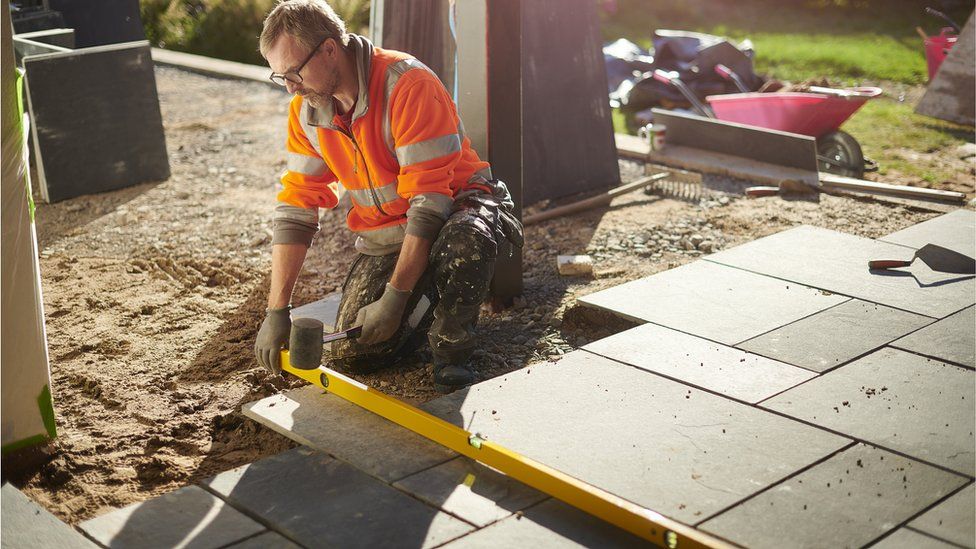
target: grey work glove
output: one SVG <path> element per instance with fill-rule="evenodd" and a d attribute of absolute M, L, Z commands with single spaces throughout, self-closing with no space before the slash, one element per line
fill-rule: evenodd
<path fill-rule="evenodd" d="M 266 368 L 274 374 L 278 374 L 281 370 L 280 361 L 280 352 L 289 339 L 291 325 L 290 316 L 290 305 L 282 308 L 269 309 L 256 337 L 255 346 L 255 353 L 258 363 Z"/>
<path fill-rule="evenodd" d="M 360 309 L 357 314 L 356 325 L 362 325 L 362 332 L 358 339 L 359 344 L 369 345 L 383 342 L 389 339 L 397 330 L 400 326 L 408 300 L 412 292 L 398 290 L 387 282 L 383 295 L 376 301 Z"/>

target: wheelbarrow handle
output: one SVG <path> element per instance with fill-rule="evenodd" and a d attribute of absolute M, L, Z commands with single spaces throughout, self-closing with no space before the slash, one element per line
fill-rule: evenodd
<path fill-rule="evenodd" d="M 913 261 L 899 260 L 873 260 L 868 262 L 869 269 L 873 270 L 878 269 L 885 269 L 910 266 Z"/>
<path fill-rule="evenodd" d="M 652 76 L 656 80 L 663 83 L 670 84 L 675 77 L 674 73 L 660 69 L 655 69 Z"/>

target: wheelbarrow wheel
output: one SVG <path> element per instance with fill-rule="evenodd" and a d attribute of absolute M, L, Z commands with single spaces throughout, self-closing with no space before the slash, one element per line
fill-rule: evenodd
<path fill-rule="evenodd" d="M 839 130 L 827 134 L 817 139 L 818 165 L 820 171 L 859 179 L 863 177 L 865 169 L 865 160 L 860 146 L 854 138 L 845 132 Z"/>

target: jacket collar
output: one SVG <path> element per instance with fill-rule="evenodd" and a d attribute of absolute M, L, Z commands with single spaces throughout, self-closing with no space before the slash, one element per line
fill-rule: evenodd
<path fill-rule="evenodd" d="M 374 47 L 369 40 L 362 36 L 350 33 L 349 46 L 353 51 L 356 61 L 358 84 L 358 96 L 352 118 L 353 122 L 364 115 L 368 111 L 369 81 Z M 322 109 L 316 109 L 307 104 L 307 121 L 309 125 L 336 130 L 340 129 L 332 123 L 336 112 L 331 102 Z"/>

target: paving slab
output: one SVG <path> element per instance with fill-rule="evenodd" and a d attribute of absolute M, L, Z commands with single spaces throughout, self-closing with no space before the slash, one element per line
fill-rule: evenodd
<path fill-rule="evenodd" d="M 301 549 L 301 547 L 275 532 L 268 531 L 238 543 L 229 546 L 228 549 Z"/>
<path fill-rule="evenodd" d="M 952 549 L 956 546 L 950 544 L 922 533 L 920 533 L 909 528 L 901 528 L 870 547 L 876 549 Z"/>
<path fill-rule="evenodd" d="M 976 547 L 976 490 L 972 484 L 909 523 L 909 527 L 928 534 L 962 546 L 971 548 Z"/>
<path fill-rule="evenodd" d="M 369 547 L 401 546 L 406 547 L 434 547 L 474 530 L 471 525 L 429 506 L 354 468 L 321 452 L 301 447 L 219 474 L 206 482 L 206 486 L 235 506 L 259 517 L 275 530 L 304 546 Z"/>
<path fill-rule="evenodd" d="M 466 457 L 459 457 L 444 464 L 410 476 L 394 484 L 398 488 L 428 503 L 480 527 L 486 526 L 547 498 L 547 495 Z"/>
<path fill-rule="evenodd" d="M 579 298 L 581 304 L 607 310 L 628 319 L 653 323 L 729 345 L 733 345 L 842 302 L 846 298 L 791 283 L 704 261 L 686 265 Z"/>
<path fill-rule="evenodd" d="M 744 402 L 756 403 L 816 376 L 815 373 L 701 338 L 652 324 L 646 324 L 585 345 L 585 350 L 704 389 L 719 393 Z"/>
<path fill-rule="evenodd" d="M 964 209 L 960 209 L 890 234 L 878 240 L 906 246 L 917 249 L 931 243 L 953 250 L 971 257 L 976 256 L 976 212 Z"/>
<path fill-rule="evenodd" d="M 197 486 L 189 486 L 150 500 L 134 504 L 108 513 L 82 523 L 79 528 L 102 545 L 115 549 L 156 547 L 191 548 L 216 548 L 250 537 L 266 528 L 244 515 L 218 498 Z"/>
<path fill-rule="evenodd" d="M 443 547 L 453 549 L 513 547 L 567 548 L 588 547 L 612 548 L 649 547 L 647 542 L 627 532 L 557 500 L 551 499 L 528 509 L 523 513 L 505 519 L 452 542 Z"/>
<path fill-rule="evenodd" d="M 971 306 L 920 330 L 895 341 L 890 345 L 915 353 L 951 362 L 972 368 L 976 368 L 976 307 Z"/>
<path fill-rule="evenodd" d="M 762 406 L 928 462 L 940 465 L 972 477 L 976 471 L 973 433 L 976 428 L 976 384 L 973 371 L 896 349 L 885 348 L 765 401 Z"/>
<path fill-rule="evenodd" d="M 686 523 L 698 521 L 810 464 L 851 442 L 846 438 L 583 351 L 573 351 L 554 363 L 541 363 L 479 384 L 422 405 L 434 414 L 522 454 L 652 510 Z"/>
<path fill-rule="evenodd" d="M 824 372 L 877 349 L 902 336 L 934 322 L 932 318 L 860 300 L 852 300 L 739 344 L 737 348 L 817 372 Z"/>
<path fill-rule="evenodd" d="M 868 445 L 858 444 L 701 524 L 699 528 L 750 548 L 811 547 L 860 547 L 883 535 L 921 510 L 967 482 L 963 477 Z"/>
<path fill-rule="evenodd" d="M 241 408 L 244 415 L 301 444 L 322 451 L 349 463 L 371 475 L 390 483 L 447 461 L 458 455 L 450 450 L 337 396 L 331 395 L 314 386 L 305 386 L 246 404 Z"/>
<path fill-rule="evenodd" d="M 27 549 L 46 548 L 69 549 L 97 549 L 96 545 L 33 501 L 11 484 L 3 483 L 0 493 L 0 534 L 3 549 Z"/>
<path fill-rule="evenodd" d="M 869 271 L 867 264 L 872 259 L 910 259 L 914 251 L 906 247 L 811 226 L 799 226 L 707 257 L 705 260 L 762 274 L 936 318 L 942 318 L 973 304 L 976 299 L 976 282 L 971 275 L 961 276 L 934 272 L 921 261 L 916 261 L 908 268 L 885 271 Z"/>
<path fill-rule="evenodd" d="M 342 292 L 334 292 L 318 300 L 295 308 L 290 311 L 290 315 L 293 320 L 299 318 L 315 318 L 323 322 L 325 334 L 335 331 L 335 326 L 338 315 L 338 310 L 342 296 Z"/>

